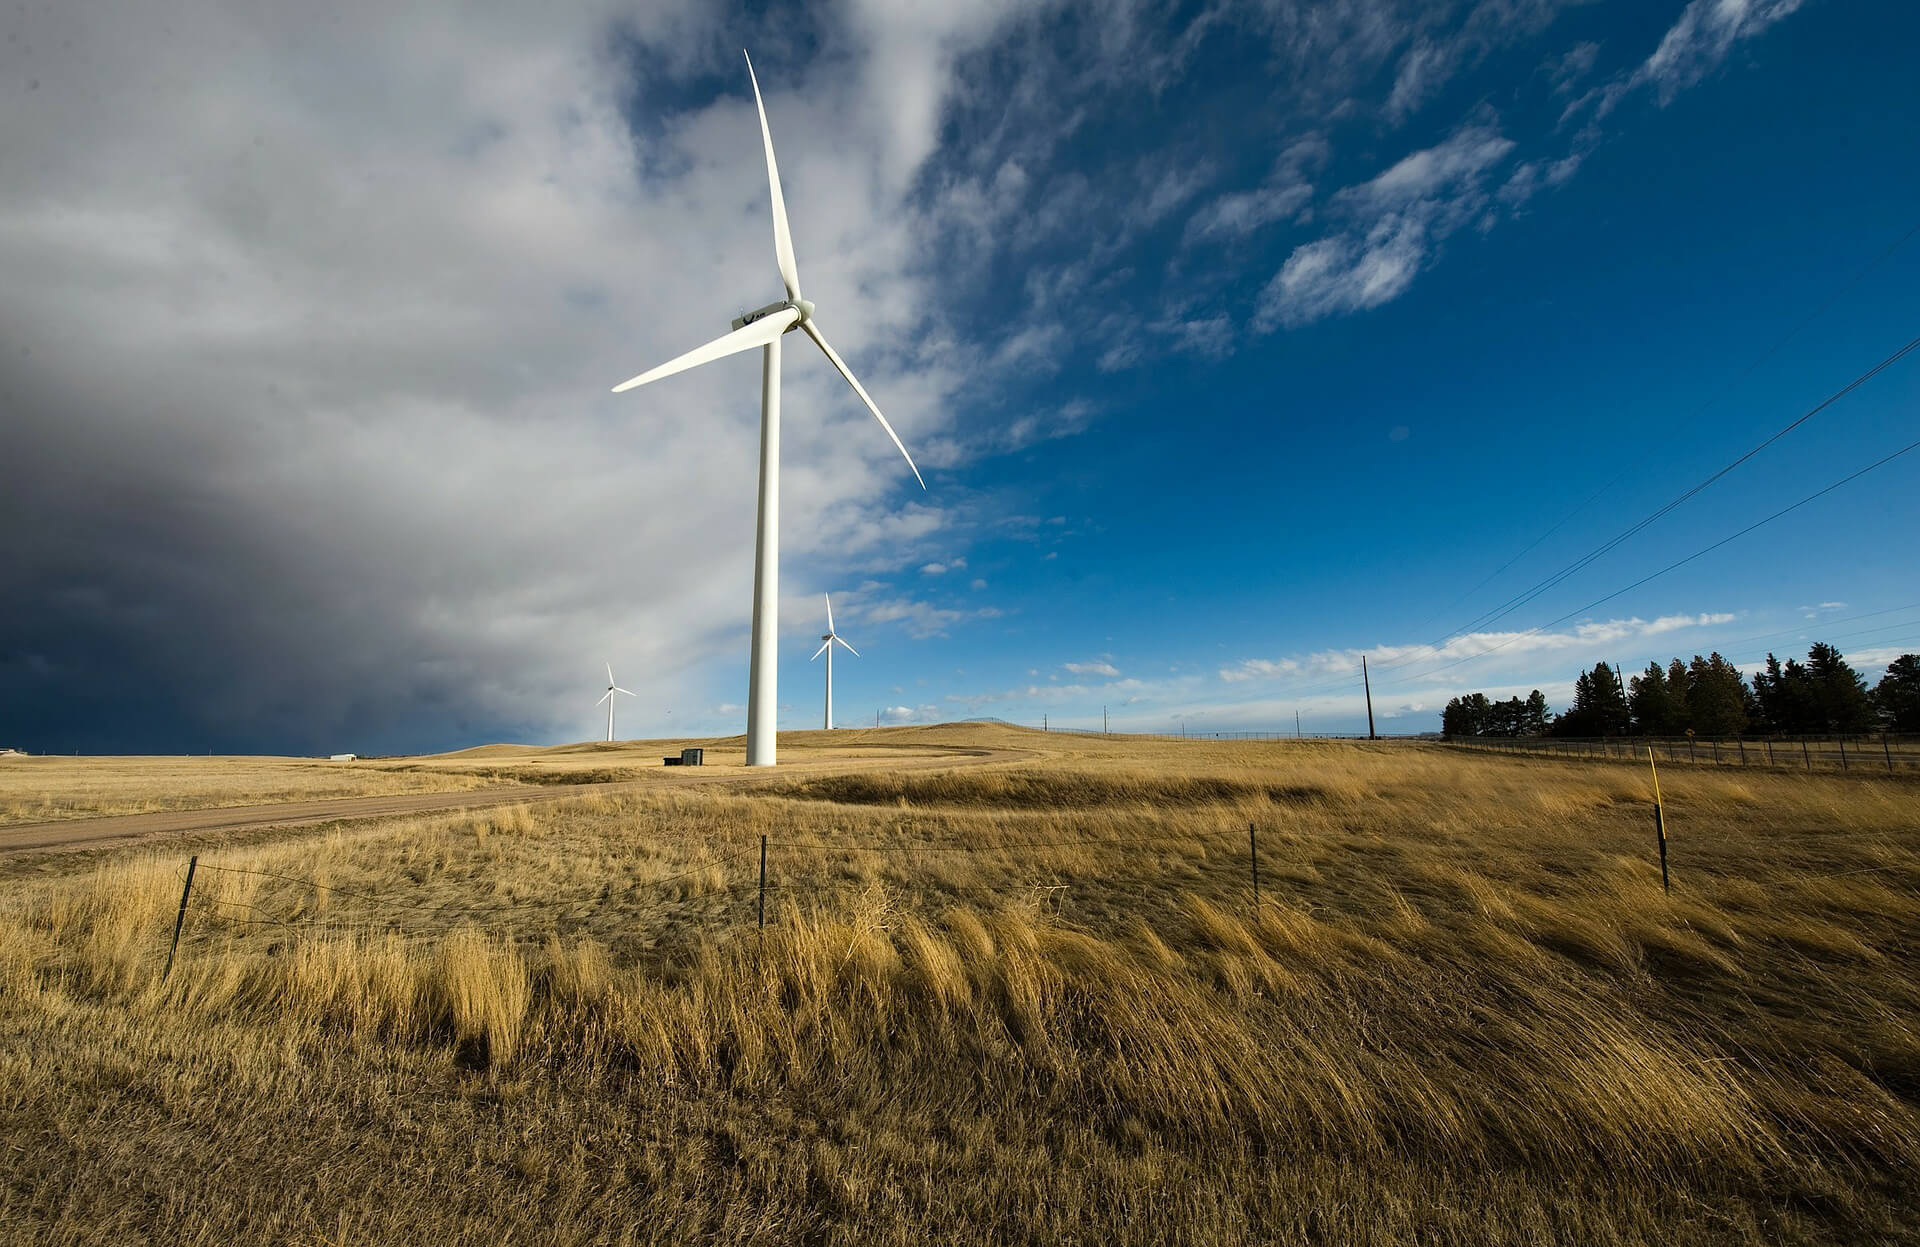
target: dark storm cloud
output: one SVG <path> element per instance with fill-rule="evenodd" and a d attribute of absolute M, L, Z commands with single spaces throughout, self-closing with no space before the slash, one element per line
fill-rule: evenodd
<path fill-rule="evenodd" d="M 763 180 L 738 92 L 679 115 L 646 152 L 621 109 L 634 84 L 612 41 L 691 32 L 698 56 L 711 54 L 704 9 L 523 15 L 520 6 L 426 12 L 73 4 L 0 18 L 0 140 L 10 171 L 0 188 L 0 526 L 0 743 L 47 750 L 403 749 L 584 727 L 601 661 L 612 658 L 657 706 L 697 706 L 740 640 L 750 554 L 755 360 L 729 362 L 638 405 L 610 399 L 608 384 L 707 335 L 767 284 Z M 834 329 L 850 351 L 914 301 L 896 266 L 908 248 L 899 228 L 872 222 L 880 193 L 854 172 L 810 200 L 868 243 L 865 261 L 847 261 L 843 237 L 803 236 L 824 293 L 859 282 L 866 297 Z M 933 525 L 882 518 L 884 448 L 835 451 L 833 473 L 818 472 L 829 429 L 792 436 L 788 523 L 832 508 L 866 548 Z M 797 123 L 791 160 L 833 178 L 835 154 L 811 151 Z M 649 163 L 678 167 L 672 179 L 641 177 Z M 684 254 L 691 237 L 710 241 L 709 256 Z"/>

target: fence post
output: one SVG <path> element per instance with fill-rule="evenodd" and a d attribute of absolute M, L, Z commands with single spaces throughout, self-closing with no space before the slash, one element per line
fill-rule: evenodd
<path fill-rule="evenodd" d="M 1739 751 L 1740 765 L 1744 768 L 1747 764 L 1747 760 L 1744 748 L 1744 739 L 1736 737 L 1736 743 Z"/>
<path fill-rule="evenodd" d="M 761 835 L 758 908 L 758 927 L 764 931 L 765 921 L 765 901 L 767 838 L 765 834 Z"/>
<path fill-rule="evenodd" d="M 1649 761 L 1654 787 L 1656 828 L 1663 888 L 1663 893 L 1670 895 L 1670 883 L 1667 858 L 1667 845 L 1664 827 L 1663 803 L 1657 777 L 1657 767 L 1654 762 L 1653 751 L 1649 746 Z"/>
<path fill-rule="evenodd" d="M 1710 742 L 1712 747 L 1713 761 L 1717 767 L 1720 763 L 1718 748 L 1718 738 L 1715 738 Z"/>
<path fill-rule="evenodd" d="M 1260 902 L 1258 870 L 1257 845 L 1255 823 L 1249 822 L 1249 835 L 1250 857 L 1254 902 L 1256 913 Z"/>
<path fill-rule="evenodd" d="M 1767 754 L 1768 764 L 1770 767 L 1774 765 L 1774 759 L 1771 739 L 1768 739 L 1765 744 Z"/>
<path fill-rule="evenodd" d="M 191 888 L 197 864 L 197 854 L 190 856 L 189 868 L 185 878 L 174 930 L 167 960 L 162 977 L 163 983 L 167 980 L 174 962 L 187 908 Z"/>
<path fill-rule="evenodd" d="M 1806 738 L 1803 736 L 1802 740 L 1803 752 L 1803 760 L 1805 761 L 1806 769 L 1810 774 L 1811 768 L 1810 754 Z"/>
<path fill-rule="evenodd" d="M 1887 770 L 1889 774 L 1893 773 L 1893 767 L 1887 733 L 1883 732 L 1883 752 L 1885 753 Z"/>
<path fill-rule="evenodd" d="M 1849 769 L 1845 748 L 1844 736 L 1837 737 L 1843 773 Z"/>

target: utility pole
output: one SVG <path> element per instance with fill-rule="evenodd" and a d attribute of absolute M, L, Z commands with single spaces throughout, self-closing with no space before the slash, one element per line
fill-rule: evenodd
<path fill-rule="evenodd" d="M 1369 740 L 1378 740 L 1375 732 L 1373 711 L 1370 692 L 1370 679 L 1368 673 L 1366 656 L 1363 654 L 1363 683 L 1366 693 L 1366 699 L 1369 728 Z"/>
<path fill-rule="evenodd" d="M 1296 739 L 1298 740 L 1302 738 L 1300 718 L 1299 712 L 1296 708 L 1295 716 L 1296 720 Z"/>
<path fill-rule="evenodd" d="M 1109 734 L 1108 727 L 1108 715 L 1107 706 L 1103 705 L 1103 735 Z"/>
<path fill-rule="evenodd" d="M 1043 712 L 1043 732 L 1050 731 L 1050 728 L 1047 715 Z"/>

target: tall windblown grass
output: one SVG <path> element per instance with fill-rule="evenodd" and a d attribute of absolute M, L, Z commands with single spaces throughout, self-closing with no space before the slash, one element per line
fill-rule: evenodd
<path fill-rule="evenodd" d="M 809 780 L 750 796 L 684 791 L 434 820 L 207 854 L 208 910 L 195 910 L 171 977 L 158 981 L 179 895 L 179 864 L 150 856 L 0 891 L 0 1022 L 57 1057 L 58 1071 L 13 1065 L 7 1128 L 18 1138 L 87 1121 L 122 1138 L 177 1138 L 174 1114 L 196 1123 L 173 1160 L 204 1197 L 150 1211 L 168 1238 L 290 1235 L 306 1223 L 376 1237 L 406 1225 L 473 1241 L 814 1240 L 1730 1241 L 1905 1235 L 1920 1212 L 1901 1176 L 1920 1166 L 1920 856 L 1905 790 L 1814 779 L 1700 776 L 1671 795 L 1677 890 L 1661 893 L 1644 798 L 1624 775 L 1398 750 L 1209 747 L 1148 761 L 1093 751 L 1044 769 Z M 140 1185 L 143 1163 L 113 1148 L 77 1144 L 0 1204 L 24 1225 L 86 1239 L 114 1223 L 54 1194 L 53 1181 Z M 327 1155 L 333 1193 L 264 1209 L 221 1157 L 246 1137 L 290 1161 Z M 166 1110 L 100 1097 L 132 1053 Z M 756 926 L 758 838 L 772 841 L 769 923 Z M 221 1115 L 197 1107 L 208 1061 L 226 1070 Z M 1263 899 L 1252 901 L 1247 823 L 1260 829 Z M 413 1172 L 441 1174 L 477 1195 L 449 1199 Z"/>

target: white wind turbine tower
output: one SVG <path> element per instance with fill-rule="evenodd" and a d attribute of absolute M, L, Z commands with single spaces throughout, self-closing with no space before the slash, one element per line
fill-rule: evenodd
<path fill-rule="evenodd" d="M 615 739 L 615 694 L 635 696 L 631 691 L 617 685 L 609 663 L 607 669 L 609 684 L 603 696 L 596 704 L 606 703 L 607 709 L 607 740 L 612 743 Z"/>
<path fill-rule="evenodd" d="M 776 262 L 787 297 L 736 319 L 730 333 L 614 387 L 616 394 L 754 347 L 763 347 L 762 410 L 757 531 L 747 731 L 747 763 L 751 766 L 772 766 L 776 761 L 779 452 L 781 337 L 797 327 L 813 340 L 870 411 L 905 458 L 924 490 L 924 483 L 903 444 L 874 401 L 827 340 L 814 318 L 815 304 L 802 297 L 776 162 L 764 107 L 749 56 L 748 66 L 760 121 L 769 180 Z"/>
<path fill-rule="evenodd" d="M 833 730 L 832 668 L 833 660 L 832 646 L 837 643 L 858 657 L 858 651 L 836 633 L 831 611 L 830 595 L 826 599 L 828 631 L 822 638 L 822 644 L 809 661 L 816 660 L 824 653 L 826 657 L 825 676 L 826 684 L 825 697 L 824 730 Z"/>

